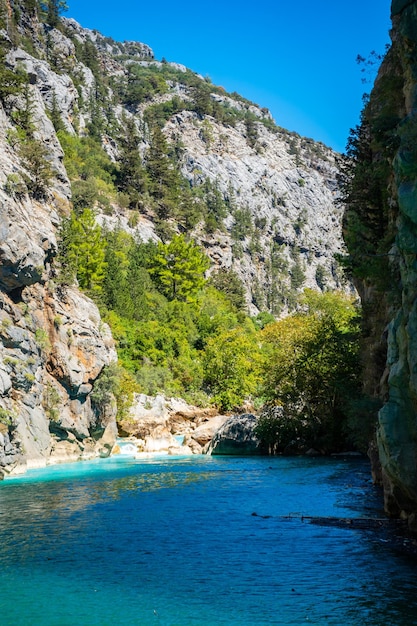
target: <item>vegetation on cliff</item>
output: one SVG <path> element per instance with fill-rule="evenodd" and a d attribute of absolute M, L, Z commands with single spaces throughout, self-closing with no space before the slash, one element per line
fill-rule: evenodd
<path fill-rule="evenodd" d="M 282 405 L 296 430 L 291 434 L 325 450 L 342 447 L 350 427 L 347 397 L 357 399 L 359 363 L 354 343 L 358 335 L 357 312 L 349 297 L 328 293 L 327 283 L 339 284 L 336 261 L 327 270 L 315 261 L 326 253 L 320 249 L 303 249 L 299 239 L 307 220 L 307 208 L 302 206 L 292 224 L 285 193 L 271 192 L 271 205 L 290 222 L 284 238 L 267 212 L 255 214 L 246 203 L 236 201 L 241 189 L 222 189 L 219 181 L 193 169 L 189 179 L 180 135 L 164 133 L 168 121 L 188 125 L 209 152 L 215 140 L 226 146 L 228 133 L 237 127 L 251 158 L 260 157 L 267 146 L 266 130 L 283 141 L 282 151 L 292 175 L 286 182 L 301 203 L 308 200 L 302 190 L 309 185 L 302 166 L 320 161 L 315 177 L 331 156 L 329 149 L 276 127 L 268 112 L 182 67 L 155 61 L 141 44 L 121 44 L 100 36 L 95 42 L 60 15 L 66 5 L 62 2 L 14 2 L 12 14 L 3 1 L 4 57 L 18 45 L 59 77 L 64 74 L 77 95 L 73 108 L 64 115 L 54 90 L 47 102 L 48 122 L 71 184 L 71 210 L 57 202 L 61 223 L 57 257 L 49 259 L 51 286 L 62 292 L 75 283 L 97 302 L 104 320 L 110 324 L 118 349 L 119 367 L 104 370 L 92 393 L 92 401 L 100 411 L 116 395 L 122 416 L 135 389 L 152 395 L 160 391 L 202 403 L 214 403 L 222 410 L 240 409 L 245 403 Z M 56 159 L 53 165 L 36 131 L 33 83 L 39 79 L 15 63 L 12 70 L 5 66 L 0 71 L 0 98 L 9 120 L 8 144 L 20 155 L 22 172 L 10 176 L 5 189 L 10 195 L 42 201 L 53 196 L 52 185 L 59 178 Z M 243 256 L 244 245 L 254 267 L 250 303 L 260 315 L 250 315 L 242 279 L 229 265 Z M 206 253 L 215 236 L 219 241 L 226 232 L 231 241 L 231 261 L 216 268 Z M 316 263 L 315 280 L 319 293 L 303 295 L 308 261 Z M 141 220 L 153 223 L 152 235 L 143 241 L 134 229 Z M 254 187 L 267 187 L 268 172 L 263 160 Z M 346 168 L 345 193 L 353 198 L 357 190 Z M 361 233 L 376 216 L 360 215 L 361 200 L 358 205 Z M 333 181 L 328 178 L 323 186 L 330 195 L 334 194 Z M 359 137 L 352 142 L 353 150 L 362 150 L 363 142 Z M 257 278 L 260 266 L 267 277 L 267 285 Z M 379 254 L 379 248 L 371 241 L 368 253 Z M 277 322 L 274 318 L 289 311 L 293 315 Z M 281 449 L 268 430 L 268 443 Z M 59 183 L 69 185 L 64 173 Z M 116 223 L 122 213 L 127 223 Z"/>

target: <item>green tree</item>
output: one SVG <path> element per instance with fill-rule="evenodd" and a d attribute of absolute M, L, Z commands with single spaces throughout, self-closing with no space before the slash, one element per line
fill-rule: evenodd
<path fill-rule="evenodd" d="M 63 268 L 63 282 L 70 282 L 75 275 L 82 290 L 94 293 L 100 293 L 105 276 L 105 242 L 102 235 L 100 226 L 96 223 L 93 211 L 86 208 L 78 217 L 74 212 L 63 224 L 61 239 L 61 252 L 60 257 Z"/>
<path fill-rule="evenodd" d="M 257 335 L 253 327 L 239 327 L 229 330 L 224 330 L 208 339 L 203 359 L 204 377 L 204 383 L 218 406 L 222 410 L 239 409 L 251 395 L 258 393 L 259 381 L 260 350 Z"/>
<path fill-rule="evenodd" d="M 294 422 L 308 443 L 328 450 L 336 449 L 343 444 L 344 430 L 347 420 L 349 402 L 360 394 L 359 376 L 360 368 L 358 349 L 359 327 L 358 312 L 350 299 L 339 293 L 319 293 L 306 290 L 303 306 L 305 312 L 295 314 L 267 326 L 262 333 L 266 356 L 264 370 L 264 394 L 271 404 L 283 405 L 285 415 Z"/>
<path fill-rule="evenodd" d="M 139 150 L 140 140 L 134 120 L 132 118 L 128 118 L 123 121 L 124 131 L 119 141 L 120 152 L 118 161 L 119 169 L 117 176 L 119 190 L 129 195 L 130 205 L 133 208 L 138 208 L 141 197 L 146 188 L 146 173 L 143 166 Z"/>
<path fill-rule="evenodd" d="M 258 130 L 254 116 L 248 112 L 245 116 L 245 121 L 246 137 L 248 145 L 252 148 L 254 148 L 257 146 L 258 134 Z"/>
<path fill-rule="evenodd" d="M 5 60 L 7 49 L 5 42 L 0 42 L 0 101 L 4 104 L 6 103 L 8 96 L 21 93 L 27 80 L 27 76 L 23 72 L 12 70 L 7 67 Z"/>
<path fill-rule="evenodd" d="M 213 109 L 209 85 L 202 80 L 195 85 L 194 90 L 193 98 L 194 102 L 194 109 L 197 114 L 201 117 L 205 115 L 212 115 Z"/>
<path fill-rule="evenodd" d="M 172 161 L 169 156 L 169 152 L 168 143 L 165 136 L 159 127 L 155 126 L 152 130 L 149 149 L 146 156 L 146 167 L 150 180 L 150 191 L 155 198 L 159 199 L 163 199 L 166 194 L 168 189 L 172 191 L 176 185 L 177 179 L 177 175 Z"/>
<path fill-rule="evenodd" d="M 57 100 L 56 93 L 57 92 L 53 91 L 51 106 L 50 115 L 51 120 L 53 125 L 56 132 L 65 131 L 65 126 L 61 116 L 61 114 Z"/>
<path fill-rule="evenodd" d="M 28 190 L 35 198 L 43 198 L 47 193 L 49 184 L 52 178 L 53 174 L 50 164 L 47 158 L 48 154 L 47 149 L 41 141 L 32 138 L 28 138 L 20 143 L 18 150 L 23 162 L 31 176 L 23 176 Z"/>
<path fill-rule="evenodd" d="M 244 310 L 246 306 L 245 294 L 245 290 L 239 276 L 232 269 L 222 268 L 212 275 L 210 282 L 215 288 L 225 294 L 229 300 L 237 310 Z"/>
<path fill-rule="evenodd" d="M 193 301 L 199 291 L 204 285 L 206 281 L 204 274 L 210 264 L 209 259 L 195 243 L 186 241 L 185 237 L 181 235 L 175 235 L 170 243 L 166 244 L 159 243 L 154 257 L 149 268 L 150 274 L 160 292 L 170 300 Z"/>
<path fill-rule="evenodd" d="M 103 284 L 103 301 L 108 308 L 115 311 L 120 315 L 127 314 L 130 309 L 131 294 L 129 285 L 127 279 L 129 268 L 129 255 L 132 245 L 132 238 L 126 233 L 119 229 L 105 233 L 105 259 L 106 269 Z"/>
<path fill-rule="evenodd" d="M 206 232 L 212 233 L 217 229 L 224 229 L 223 220 L 227 215 L 227 208 L 222 194 L 218 186 L 217 181 L 213 183 L 208 179 L 206 179 L 203 185 L 203 197 L 206 205 L 205 224 Z"/>
<path fill-rule="evenodd" d="M 40 2 L 40 7 L 44 15 L 45 22 L 50 26 L 54 28 L 59 24 L 60 20 L 60 15 L 64 12 L 68 10 L 68 6 L 65 0 L 44 0 Z"/>

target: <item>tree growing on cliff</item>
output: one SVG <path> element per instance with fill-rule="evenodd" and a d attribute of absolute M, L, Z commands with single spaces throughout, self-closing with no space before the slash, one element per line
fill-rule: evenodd
<path fill-rule="evenodd" d="M 210 264 L 209 259 L 194 242 L 187 242 L 183 235 L 175 235 L 170 243 L 166 244 L 158 243 L 156 253 L 150 263 L 149 272 L 159 290 L 168 300 L 193 301 L 199 291 L 204 285 L 206 280 L 204 275 Z"/>
<path fill-rule="evenodd" d="M 96 223 L 93 210 L 86 209 L 78 216 L 73 212 L 69 218 L 63 221 L 60 240 L 60 247 L 61 283 L 70 284 L 77 278 L 80 288 L 93 294 L 100 293 L 105 276 L 106 265 L 105 260 L 105 242 L 102 235 L 100 226 Z"/>
<path fill-rule="evenodd" d="M 45 15 L 45 22 L 50 26 L 54 28 L 59 24 L 60 20 L 60 15 L 64 12 L 68 10 L 68 6 L 65 0 L 49 0 L 40 3 L 41 9 Z"/>

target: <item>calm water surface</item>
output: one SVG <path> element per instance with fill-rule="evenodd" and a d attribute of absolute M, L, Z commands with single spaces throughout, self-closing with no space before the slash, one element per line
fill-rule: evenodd
<path fill-rule="evenodd" d="M 299 519 L 303 515 L 334 516 L 380 516 L 378 496 L 369 483 L 369 469 L 363 461 L 296 458 L 164 458 L 139 461 L 122 458 L 38 470 L 0 484 L 0 623 L 4 626 L 203 626 L 281 624 L 410 626 L 417 623 L 417 563 L 395 552 L 383 537 L 367 531 L 314 526 Z M 280 518 L 291 514 L 295 519 Z"/>

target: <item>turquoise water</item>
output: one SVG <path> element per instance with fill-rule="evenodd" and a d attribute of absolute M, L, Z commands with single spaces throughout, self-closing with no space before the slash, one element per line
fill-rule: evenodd
<path fill-rule="evenodd" d="M 369 484 L 369 469 L 363 461 L 297 458 L 266 458 L 167 457 L 142 461 L 121 458 L 35 470 L 20 478 L 3 482 L 0 486 L 0 623 L 4 626 L 169 626 L 213 626 L 282 624 L 410 626 L 417 623 L 416 562 L 396 553 L 383 537 L 370 532 L 315 526 L 298 518 L 303 515 L 357 516 L 380 515 L 378 495 Z M 288 514 L 298 519 L 281 519 Z"/>

